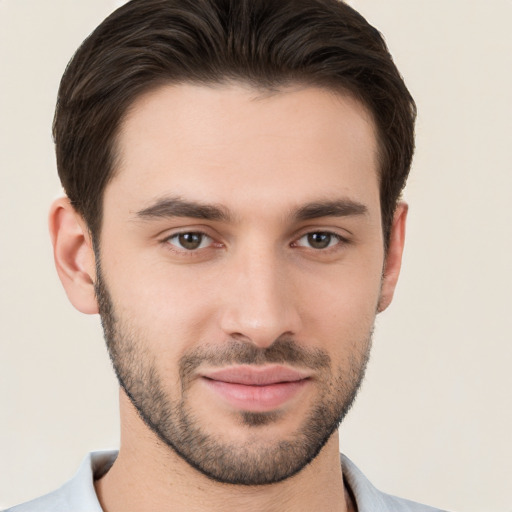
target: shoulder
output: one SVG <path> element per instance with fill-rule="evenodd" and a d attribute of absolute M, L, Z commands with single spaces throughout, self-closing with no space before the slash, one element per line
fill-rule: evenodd
<path fill-rule="evenodd" d="M 406 499 L 384 493 L 381 494 L 389 509 L 398 512 L 445 512 L 440 509 L 408 500 Z"/>
<path fill-rule="evenodd" d="M 66 503 L 60 489 L 30 501 L 10 508 L 3 512 L 59 512 L 66 510 Z"/>
<path fill-rule="evenodd" d="M 377 489 L 366 477 L 349 458 L 341 453 L 341 461 L 344 479 L 346 483 L 353 495 L 359 512 L 443 512 L 442 510 L 401 498 L 384 493 Z"/>
<path fill-rule="evenodd" d="M 97 499 L 94 487 L 94 475 L 105 472 L 111 466 L 118 453 L 110 450 L 105 452 L 94 452 L 87 455 L 84 459 L 78 471 L 73 478 L 58 489 L 48 494 L 22 504 L 9 508 L 3 512 L 103 512 Z"/>

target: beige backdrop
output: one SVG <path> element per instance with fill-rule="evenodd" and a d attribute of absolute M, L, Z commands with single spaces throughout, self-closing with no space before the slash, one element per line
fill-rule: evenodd
<path fill-rule="evenodd" d="M 341 430 L 342 449 L 365 471 L 377 486 L 389 492 L 456 511 L 511 511 L 512 467 L 512 342 L 510 331 L 512 276 L 512 217 L 511 110 L 512 0 L 353 0 L 353 5 L 384 33 L 394 57 L 419 105 L 417 154 L 406 194 L 411 207 L 404 269 L 394 306 L 378 319 L 373 357 L 362 393 Z M 116 446 L 118 436 L 117 391 L 100 332 L 98 318 L 80 315 L 68 303 L 54 272 L 45 216 L 52 197 L 59 192 L 50 129 L 57 86 L 64 67 L 79 43 L 119 2 L 103 0 L 0 0 L 0 292 L 0 505 L 7 506 L 51 490 L 73 474 L 86 451 Z"/>

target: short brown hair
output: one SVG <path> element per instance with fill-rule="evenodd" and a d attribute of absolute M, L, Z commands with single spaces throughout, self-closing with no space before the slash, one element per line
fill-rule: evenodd
<path fill-rule="evenodd" d="M 115 172 L 115 141 L 124 115 L 135 99 L 149 90 L 164 84 L 185 82 L 209 84 L 235 80 L 271 89 L 293 84 L 316 85 L 353 94 L 372 113 L 378 133 L 380 195 L 384 240 L 387 245 L 394 211 L 409 172 L 414 149 L 415 104 L 390 56 L 382 36 L 360 14 L 343 2 L 333 0 L 132 0 L 109 16 L 82 44 L 67 67 L 60 85 L 53 129 L 59 176 L 70 201 L 85 220 L 95 239 L 101 230 L 103 191 Z"/>

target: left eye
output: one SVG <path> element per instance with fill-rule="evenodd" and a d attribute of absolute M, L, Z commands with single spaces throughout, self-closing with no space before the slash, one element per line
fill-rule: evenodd
<path fill-rule="evenodd" d="M 180 249 L 184 249 L 188 251 L 192 251 L 206 247 L 212 243 L 212 239 L 204 233 L 196 232 L 186 232 L 182 233 L 179 233 L 168 238 L 167 241 L 171 244 Z"/>
<path fill-rule="evenodd" d="M 341 237 L 333 233 L 327 232 L 313 232 L 307 234 L 303 236 L 297 241 L 297 245 L 304 247 L 307 247 L 319 250 L 328 248 L 338 244 L 341 240 Z"/>

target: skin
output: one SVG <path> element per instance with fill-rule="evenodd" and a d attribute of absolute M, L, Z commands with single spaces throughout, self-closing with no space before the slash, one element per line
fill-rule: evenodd
<path fill-rule="evenodd" d="M 317 88 L 293 88 L 270 94 L 239 84 L 207 87 L 188 85 L 162 87 L 136 100 L 119 133 L 120 166 L 104 194 L 104 218 L 100 239 L 102 274 L 125 330 L 144 340 L 144 352 L 154 363 L 171 401 L 180 399 L 179 360 L 185 354 L 208 347 L 224 348 L 230 339 L 264 349 L 286 336 L 307 349 L 321 351 L 329 355 L 331 375 L 362 364 L 361 355 L 370 337 L 376 314 L 390 304 L 398 277 L 405 236 L 406 204 L 397 205 L 388 253 L 384 254 L 380 209 L 376 137 L 373 121 L 365 108 L 354 99 Z M 313 462 L 292 477 L 271 485 L 243 486 L 215 482 L 186 463 L 143 422 L 123 390 L 120 394 L 121 451 L 112 469 L 95 485 L 101 504 L 106 512 L 154 510 L 343 511 L 352 507 L 344 488 L 339 460 L 338 436 L 334 433 Z M 292 440 L 322 393 L 329 373 L 317 371 L 300 391 L 277 409 L 279 419 L 256 428 L 241 423 L 241 411 L 205 388 L 200 378 L 191 379 L 186 401 L 198 423 L 212 436 L 239 449 L 248 443 L 256 450 L 271 447 L 278 440 Z M 99 312 L 95 292 L 96 264 L 90 233 L 65 197 L 52 205 L 50 224 L 57 268 L 71 303 L 82 312 L 91 314 Z M 228 219 L 199 219 L 187 216 L 143 215 L 159 201 L 174 198 L 220 206 L 230 214 Z M 361 212 L 301 219 L 296 213 L 307 204 L 337 200 L 362 206 Z M 177 233 L 201 232 L 207 235 L 197 250 L 180 248 Z M 332 233 L 327 249 L 312 247 L 309 233 Z"/>

